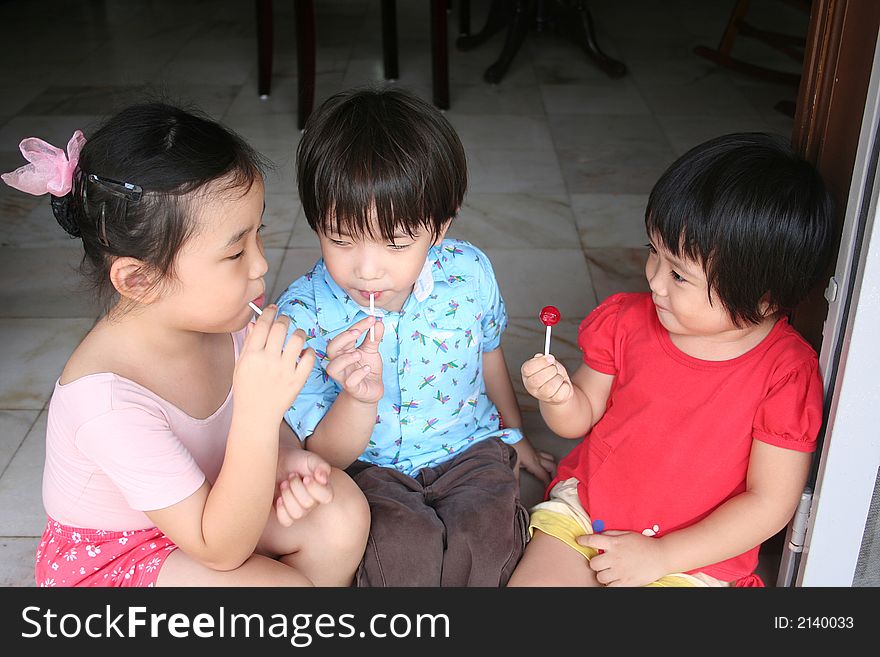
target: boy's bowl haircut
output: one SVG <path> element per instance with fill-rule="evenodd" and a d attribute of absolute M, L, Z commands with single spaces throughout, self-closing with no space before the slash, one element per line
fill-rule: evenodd
<path fill-rule="evenodd" d="M 462 204 L 467 186 L 467 164 L 463 146 L 453 127 L 438 109 L 410 92 L 398 88 L 362 87 L 332 95 L 310 116 L 297 150 L 298 189 L 306 218 L 312 229 L 319 233 L 340 232 L 355 236 L 379 238 L 372 234 L 374 217 L 382 238 L 390 241 L 400 229 L 411 235 L 426 228 L 436 238 Z"/>

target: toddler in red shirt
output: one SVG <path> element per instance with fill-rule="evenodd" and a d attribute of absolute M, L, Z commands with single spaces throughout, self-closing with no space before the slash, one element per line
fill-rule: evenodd
<path fill-rule="evenodd" d="M 531 510 L 529 544 L 508 585 L 517 586 L 762 586 L 755 572 L 760 544 L 783 528 L 792 516 L 806 482 L 822 419 L 822 385 L 816 352 L 789 324 L 786 317 L 824 273 L 831 253 L 833 203 L 818 172 L 780 137 L 761 133 L 738 133 L 715 138 L 690 150 L 672 164 L 652 189 L 646 210 L 648 294 L 614 294 L 592 311 L 580 325 L 578 339 L 584 361 L 571 376 L 553 356 L 536 355 L 521 366 L 526 390 L 538 400 L 542 417 L 555 433 L 570 440 L 586 436 L 560 463 L 545 500 Z"/>

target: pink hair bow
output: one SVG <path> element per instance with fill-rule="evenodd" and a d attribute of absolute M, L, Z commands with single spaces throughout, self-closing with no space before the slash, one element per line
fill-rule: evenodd
<path fill-rule="evenodd" d="M 56 147 L 38 138 L 33 137 L 22 140 L 19 147 L 22 154 L 29 163 L 12 172 L 0 175 L 5 184 L 21 191 L 34 195 L 41 195 L 49 193 L 57 197 L 64 196 L 71 191 L 73 177 L 85 139 L 83 133 L 77 129 L 67 144 L 67 153 Z"/>

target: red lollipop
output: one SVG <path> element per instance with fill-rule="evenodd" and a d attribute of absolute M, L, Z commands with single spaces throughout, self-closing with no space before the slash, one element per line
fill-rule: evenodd
<path fill-rule="evenodd" d="M 550 350 L 551 327 L 559 322 L 561 318 L 561 312 L 554 306 L 545 306 L 541 311 L 539 317 L 542 323 L 546 326 L 545 345 L 544 354 L 549 356 Z"/>
<path fill-rule="evenodd" d="M 551 305 L 552 306 L 545 306 L 541 311 L 539 316 L 541 321 L 544 325 L 549 327 L 556 324 L 560 321 L 561 317 L 560 311 L 556 307 Z"/>

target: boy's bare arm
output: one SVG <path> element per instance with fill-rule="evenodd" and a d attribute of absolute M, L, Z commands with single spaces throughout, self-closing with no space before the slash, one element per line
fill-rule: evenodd
<path fill-rule="evenodd" d="M 376 423 L 377 409 L 377 402 L 361 402 L 343 390 L 338 396 L 316 427 L 313 433 L 304 441 L 306 449 L 320 455 L 331 465 L 344 470 L 362 454 L 368 443 Z"/>
<path fill-rule="evenodd" d="M 501 346 L 490 352 L 484 352 L 482 357 L 483 375 L 488 398 L 495 404 L 503 420 L 504 426 L 510 428 L 521 428 L 522 424 L 521 414 Z"/>
<path fill-rule="evenodd" d="M 482 355 L 483 374 L 487 395 L 497 408 L 502 418 L 504 427 L 509 428 L 522 428 L 522 420 L 519 406 L 501 346 Z M 555 460 L 551 454 L 535 450 L 526 436 L 512 445 L 517 453 L 519 464 L 545 484 L 549 483 L 551 475 L 555 468 Z"/>
<path fill-rule="evenodd" d="M 361 320 L 331 340 L 327 346 L 328 363 L 326 367 L 327 374 L 343 388 L 306 442 L 306 449 L 320 455 L 332 465 L 342 469 L 347 467 L 363 453 L 375 426 L 378 409 L 378 402 L 384 394 L 382 375 L 383 366 L 379 348 L 384 332 L 384 324 L 371 316 Z M 357 346 L 357 340 L 372 328 L 374 333 Z"/>

